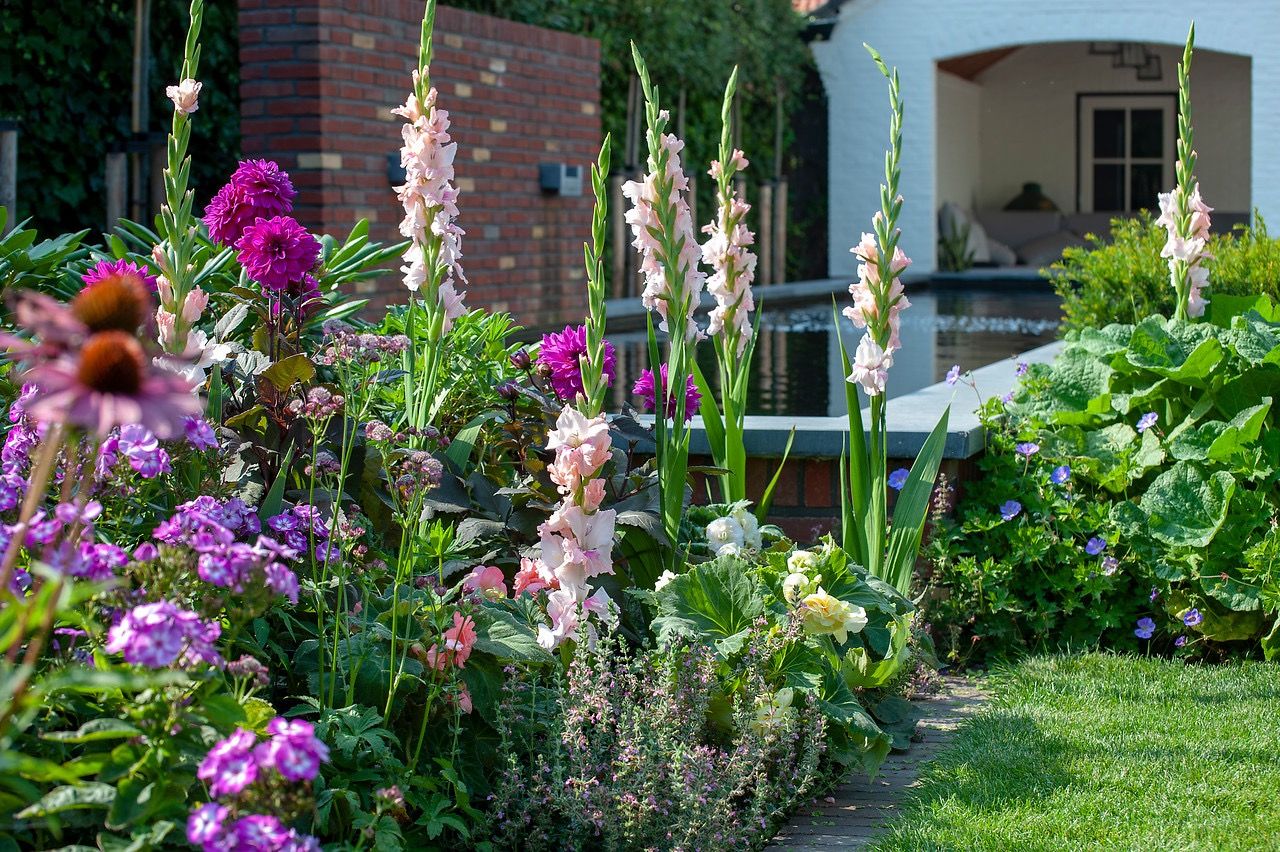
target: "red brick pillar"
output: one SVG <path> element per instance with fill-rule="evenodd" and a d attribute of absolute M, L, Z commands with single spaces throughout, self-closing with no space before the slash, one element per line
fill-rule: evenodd
<path fill-rule="evenodd" d="M 591 202 L 589 178 L 580 197 L 562 197 L 541 192 L 538 165 L 561 162 L 587 170 L 600 143 L 599 44 L 594 40 L 441 6 L 437 17 L 433 81 L 440 93 L 439 107 L 449 111 L 459 149 L 456 165 L 470 305 L 509 311 L 526 326 L 581 320 L 586 304 L 581 245 L 589 238 Z M 299 192 L 297 218 L 315 230 L 344 236 L 358 218 L 368 218 L 373 239 L 397 242 L 400 209 L 388 178 L 388 156 L 398 153 L 401 120 L 388 112 L 409 93 L 423 3 L 416 0 L 239 0 L 243 155 L 276 159 L 289 171 Z M 360 295 L 381 303 L 404 298 L 398 274 L 361 284 Z"/>

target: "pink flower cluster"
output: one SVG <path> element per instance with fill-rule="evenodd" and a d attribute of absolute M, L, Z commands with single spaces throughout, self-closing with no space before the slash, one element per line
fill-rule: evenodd
<path fill-rule="evenodd" d="M 860 384 L 869 397 L 884 393 L 889 368 L 893 366 L 893 354 L 900 346 L 900 313 L 911 305 L 905 294 L 900 277 L 911 261 L 897 246 L 888 265 L 888 282 L 883 280 L 879 247 L 874 233 L 863 233 L 858 245 L 850 250 L 858 257 L 857 279 L 848 289 L 855 303 L 842 312 L 856 327 L 868 329 L 856 351 L 849 380 Z"/>
<path fill-rule="evenodd" d="M 633 206 L 624 214 L 633 234 L 632 245 L 642 254 L 641 270 L 646 281 L 641 300 L 646 308 L 661 315 L 660 329 L 669 332 L 669 311 L 672 305 L 687 310 L 685 335 L 688 340 L 696 340 L 702 335 L 693 319 L 705 282 L 705 275 L 699 268 L 701 255 L 689 206 L 683 195 L 689 188 L 689 181 L 683 172 L 679 154 L 685 143 L 672 134 L 661 134 L 659 138 L 664 165 L 650 157 L 648 174 L 640 181 L 627 181 L 621 189 Z M 674 233 L 664 234 L 663 220 L 673 222 Z M 670 257 L 663 243 L 663 236 L 678 253 Z M 667 114 L 663 110 L 662 119 L 665 124 Z"/>
<path fill-rule="evenodd" d="M 612 455 L 609 430 L 604 414 L 589 418 L 570 405 L 565 407 L 558 417 L 556 429 L 549 436 L 548 449 L 555 451 L 555 460 L 547 469 L 563 498 L 561 505 L 539 529 L 541 554 L 538 560 L 522 560 L 521 570 L 516 577 L 516 592 L 548 590 L 547 611 L 552 624 L 539 626 L 538 642 L 549 650 L 579 636 L 580 628 L 590 642 L 596 637 L 595 627 L 587 621 L 592 613 L 608 623 L 616 618 L 610 599 L 602 587 L 591 593 L 588 579 L 613 573 L 612 550 L 617 512 L 599 508 L 605 496 L 604 480 L 595 476 Z"/>
<path fill-rule="evenodd" d="M 656 411 L 657 390 L 652 369 L 644 368 L 632 387 L 632 393 L 641 397 L 645 411 Z M 697 413 L 701 399 L 701 393 L 698 389 L 694 377 L 689 375 L 686 381 L 684 419 L 687 423 Z M 674 419 L 677 414 L 678 402 L 673 389 L 668 389 L 668 364 L 660 364 L 661 383 L 665 392 L 665 403 L 663 415 L 666 419 Z"/>
<path fill-rule="evenodd" d="M 467 283 L 461 264 L 461 241 L 465 232 L 456 224 L 458 190 L 452 185 L 457 144 L 449 133 L 450 122 L 448 112 L 437 108 L 438 90 L 431 88 L 422 104 L 416 93 L 410 95 L 405 104 L 391 111 L 407 120 L 402 132 L 401 164 L 406 170 L 405 183 L 395 189 L 405 211 L 399 232 L 413 242 L 402 258 L 407 262 L 401 269 L 406 287 L 414 294 L 440 269 L 444 275 L 434 295 L 444 314 L 443 332 L 448 333 L 453 321 L 464 312 L 463 294 L 456 290 L 455 281 Z M 416 91 L 420 77 L 415 70 L 414 81 Z"/>
<path fill-rule="evenodd" d="M 105 650 L 109 653 L 121 653 L 128 663 L 153 668 L 163 668 L 176 663 L 183 668 L 190 668 L 200 664 L 221 665 L 223 661 L 213 646 L 222 631 L 217 621 L 202 621 L 195 612 L 181 609 L 169 601 L 162 601 L 140 605 L 129 611 L 109 632 Z"/>
<path fill-rule="evenodd" d="M 187 839 L 207 852 L 227 849 L 268 850 L 283 852 L 309 852 L 320 848 L 316 840 L 290 829 L 274 814 L 241 814 L 257 800 L 267 802 L 277 799 L 281 782 L 294 783 L 310 782 L 317 776 L 321 765 L 329 760 L 329 748 L 315 736 L 313 725 L 304 721 L 290 721 L 277 717 L 267 724 L 268 741 L 260 742 L 252 731 L 240 728 L 210 749 L 198 768 L 197 777 L 207 783 L 211 798 L 228 800 L 228 804 L 210 802 L 194 810 L 187 820 Z M 254 796 L 255 786 L 262 789 L 263 795 Z"/>
<path fill-rule="evenodd" d="M 715 297 L 717 305 L 711 310 L 707 332 L 711 335 L 724 334 L 731 350 L 741 357 L 753 333 L 749 312 L 755 309 L 751 286 L 755 274 L 757 257 L 748 247 L 754 244 L 754 235 L 745 224 L 745 217 L 752 207 L 743 199 L 734 194 L 727 199 L 721 197 L 716 219 L 701 230 L 711 238 L 701 247 L 702 259 L 713 271 L 707 280 L 707 290 Z M 713 161 L 709 173 L 714 179 L 724 176 L 731 181 L 734 174 L 747 169 L 748 162 L 741 151 L 734 150 L 729 162 L 723 165 L 718 161 Z"/>
<path fill-rule="evenodd" d="M 1193 181 L 1191 191 L 1185 202 L 1190 217 L 1184 228 L 1178 219 L 1182 190 L 1179 186 L 1169 193 L 1159 193 L 1160 215 L 1155 222 L 1166 229 L 1168 237 L 1160 256 L 1168 260 L 1172 285 L 1177 291 L 1185 273 L 1187 285 L 1187 315 L 1191 317 L 1203 316 L 1207 302 L 1202 292 L 1208 285 L 1208 271 L 1202 262 L 1213 257 L 1206 249 L 1209 235 L 1211 207 L 1205 204 L 1199 190 L 1198 183 Z"/>

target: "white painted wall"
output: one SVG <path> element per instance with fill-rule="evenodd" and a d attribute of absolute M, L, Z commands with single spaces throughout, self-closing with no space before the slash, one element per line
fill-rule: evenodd
<path fill-rule="evenodd" d="M 936 116 L 937 138 L 939 142 L 937 157 L 935 209 L 945 202 L 950 201 L 971 210 L 980 202 L 981 176 L 984 165 L 982 143 L 982 89 L 979 85 L 949 73 L 938 71 L 936 81 L 938 94 Z"/>
<path fill-rule="evenodd" d="M 1111 56 L 1089 55 L 1087 42 L 1030 45 L 1001 60 L 976 78 L 981 94 L 981 179 L 978 184 L 978 207 L 999 208 L 1019 192 L 1024 181 L 1037 181 L 1063 212 L 1077 210 L 1077 93 L 1104 93 L 1170 94 L 1177 92 L 1176 67 L 1182 51 L 1174 46 L 1156 46 L 1164 71 L 1161 81 L 1139 81 L 1131 68 L 1111 68 Z M 1192 91 L 1195 143 L 1199 156 L 1197 174 L 1210 205 L 1222 211 L 1248 212 L 1250 196 L 1250 58 L 1202 50 L 1196 52 L 1192 67 Z M 938 185 L 945 184 L 944 173 L 952 166 L 946 153 L 952 131 L 939 122 Z M 938 88 L 940 119 L 950 91 Z M 938 203 L 949 199 L 940 194 Z"/>
<path fill-rule="evenodd" d="M 906 108 L 902 193 L 906 198 L 902 213 L 903 249 L 917 261 L 913 271 L 934 268 L 936 255 L 936 115 L 938 91 L 936 64 L 937 59 L 1001 47 L 1044 42 L 1118 40 L 1177 45 L 1183 43 L 1189 23 L 1197 18 L 1197 45 L 1202 48 L 1250 57 L 1249 202 L 1274 221 L 1280 219 L 1280 3 L 1275 0 L 1230 0 L 1210 5 L 1198 0 L 1006 0 L 850 0 L 842 5 L 830 41 L 814 43 L 813 50 L 828 93 L 830 144 L 830 273 L 835 276 L 853 275 L 856 263 L 848 251 L 877 209 L 888 120 L 884 83 L 861 43 L 875 44 L 890 65 L 898 65 Z M 1224 187 L 1238 165 L 1211 165 L 1206 161 L 1226 158 L 1201 147 L 1201 175 L 1210 198 L 1212 182 Z"/>

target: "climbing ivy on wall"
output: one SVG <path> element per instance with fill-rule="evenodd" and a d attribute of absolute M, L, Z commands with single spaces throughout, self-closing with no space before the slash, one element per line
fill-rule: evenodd
<path fill-rule="evenodd" d="M 105 164 L 108 151 L 122 149 L 129 142 L 134 16 L 134 3 L 127 0 L 33 3 L 28 0 L 0 0 L 0 118 L 19 120 L 18 216 L 31 217 L 42 235 L 90 227 L 100 231 L 105 219 Z M 207 198 L 234 164 L 239 145 L 238 38 L 235 2 L 207 3 L 204 21 L 202 66 L 217 73 L 204 75 L 198 119 L 193 126 L 193 181 L 199 198 Z M 180 63 L 188 0 L 153 0 L 151 60 L 149 70 L 151 109 L 148 130 L 165 131 L 172 109 L 164 94 Z"/>

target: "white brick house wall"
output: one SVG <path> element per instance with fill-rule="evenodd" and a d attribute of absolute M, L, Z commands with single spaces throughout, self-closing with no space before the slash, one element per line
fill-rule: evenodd
<path fill-rule="evenodd" d="M 831 276 L 853 275 L 856 263 L 849 251 L 877 208 L 887 134 L 887 95 L 884 82 L 861 44 L 872 43 L 899 70 L 906 111 L 902 188 L 905 199 L 901 220 L 904 250 L 915 260 L 914 272 L 936 268 L 936 171 L 938 138 L 935 129 L 937 86 L 935 63 L 940 59 L 997 48 L 1048 42 L 1126 41 L 1180 45 L 1192 20 L 1196 20 L 1197 46 L 1251 58 L 1250 204 L 1273 221 L 1280 221 L 1280 0 L 1221 0 L 1212 4 L 1187 0 L 849 0 L 842 5 L 830 39 L 812 44 L 828 97 L 830 143 L 829 204 L 829 269 Z M 1175 69 L 1165 68 L 1165 79 L 1176 87 Z"/>

